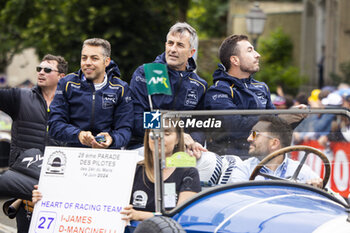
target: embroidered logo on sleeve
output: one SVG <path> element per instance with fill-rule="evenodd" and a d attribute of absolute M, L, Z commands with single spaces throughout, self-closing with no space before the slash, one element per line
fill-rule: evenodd
<path fill-rule="evenodd" d="M 144 78 L 141 76 L 136 76 L 135 80 L 138 82 L 140 82 L 147 83 L 145 78 Z"/>
<path fill-rule="evenodd" d="M 262 105 L 266 106 L 267 102 L 267 100 L 264 93 L 262 92 L 257 92 L 256 95 L 259 100 L 260 101 Z"/>
<path fill-rule="evenodd" d="M 217 99 L 223 99 L 228 98 L 228 95 L 226 94 L 216 94 L 212 96 L 212 98 L 215 102 Z"/>
<path fill-rule="evenodd" d="M 131 96 L 127 96 L 124 98 L 126 103 L 128 103 L 132 100 Z"/>

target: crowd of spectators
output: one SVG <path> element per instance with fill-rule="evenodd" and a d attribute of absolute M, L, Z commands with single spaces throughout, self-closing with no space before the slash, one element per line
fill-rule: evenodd
<path fill-rule="evenodd" d="M 350 142 L 350 123 L 348 117 L 331 114 L 311 114 L 295 129 L 294 136 L 294 142 L 297 143 L 302 141 L 317 140 L 320 145 L 324 147 L 327 147 L 331 141 L 341 141 Z M 320 89 L 313 89 L 310 93 L 304 92 L 300 92 L 294 97 L 287 95 L 283 95 L 283 91 L 281 95 L 272 93 L 271 98 L 273 103 L 277 109 L 286 109 L 299 104 L 306 104 L 311 109 L 350 109 L 350 85 L 342 83 L 338 87 L 332 86 L 326 86 Z"/>

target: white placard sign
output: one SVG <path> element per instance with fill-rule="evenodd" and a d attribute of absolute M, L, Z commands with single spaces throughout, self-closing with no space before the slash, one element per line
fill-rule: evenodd
<path fill-rule="evenodd" d="M 70 233 L 80 232 L 87 233 L 117 233 L 124 232 L 125 222 L 121 220 L 120 212 L 122 208 L 129 204 L 133 182 L 137 158 L 137 152 L 133 151 L 102 149 L 76 148 L 59 147 L 46 147 L 44 157 L 39 184 L 39 189 L 44 197 L 35 206 L 29 232 L 32 233 Z"/>

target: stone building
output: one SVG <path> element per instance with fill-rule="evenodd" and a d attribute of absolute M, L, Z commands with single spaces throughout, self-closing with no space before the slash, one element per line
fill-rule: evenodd
<path fill-rule="evenodd" d="M 304 9 L 302 17 L 303 27 L 302 25 L 301 40 L 301 70 L 310 77 L 311 77 L 310 84 L 317 87 L 320 77 L 319 66 L 323 56 L 324 84 L 327 85 L 332 84 L 330 73 L 340 74 L 339 68 L 341 64 L 348 62 L 350 63 L 350 16 L 349 12 L 350 8 L 350 0 L 303 0 Z"/>
<path fill-rule="evenodd" d="M 289 35 L 293 42 L 294 47 L 293 52 L 294 65 L 299 66 L 302 74 L 310 78 L 303 88 L 309 90 L 318 87 L 320 76 L 320 68 L 323 68 L 324 85 L 333 85 L 330 74 L 333 73 L 340 74 L 339 65 L 350 61 L 349 50 L 350 52 L 350 15 L 348 12 L 350 9 L 350 0 L 300 0 L 299 2 L 293 1 L 260 1 L 238 0 L 230 0 L 230 6 L 228 18 L 228 23 L 227 34 L 247 34 L 245 20 L 245 16 L 253 6 L 255 2 L 259 2 L 259 7 L 264 11 L 267 16 L 264 31 L 260 38 L 265 37 L 277 27 L 282 27 L 284 32 Z M 324 66 L 320 67 L 321 63 Z"/>
<path fill-rule="evenodd" d="M 29 82 L 29 81 L 34 84 L 37 82 L 36 66 L 38 66 L 40 62 L 39 58 L 38 57 L 35 52 L 35 48 L 30 48 L 26 49 L 21 53 L 14 56 L 11 63 L 7 68 L 6 71 L 6 85 L 13 87 L 18 86 L 25 82 Z"/>

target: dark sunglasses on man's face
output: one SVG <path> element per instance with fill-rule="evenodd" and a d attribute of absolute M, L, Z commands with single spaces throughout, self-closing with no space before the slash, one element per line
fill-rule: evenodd
<path fill-rule="evenodd" d="M 37 72 L 41 72 L 42 69 L 44 69 L 44 72 L 47 73 L 52 73 L 50 72 L 54 71 L 58 72 L 58 70 L 54 70 L 50 68 L 45 67 L 45 68 L 38 66 L 37 65 L 36 70 Z"/>

